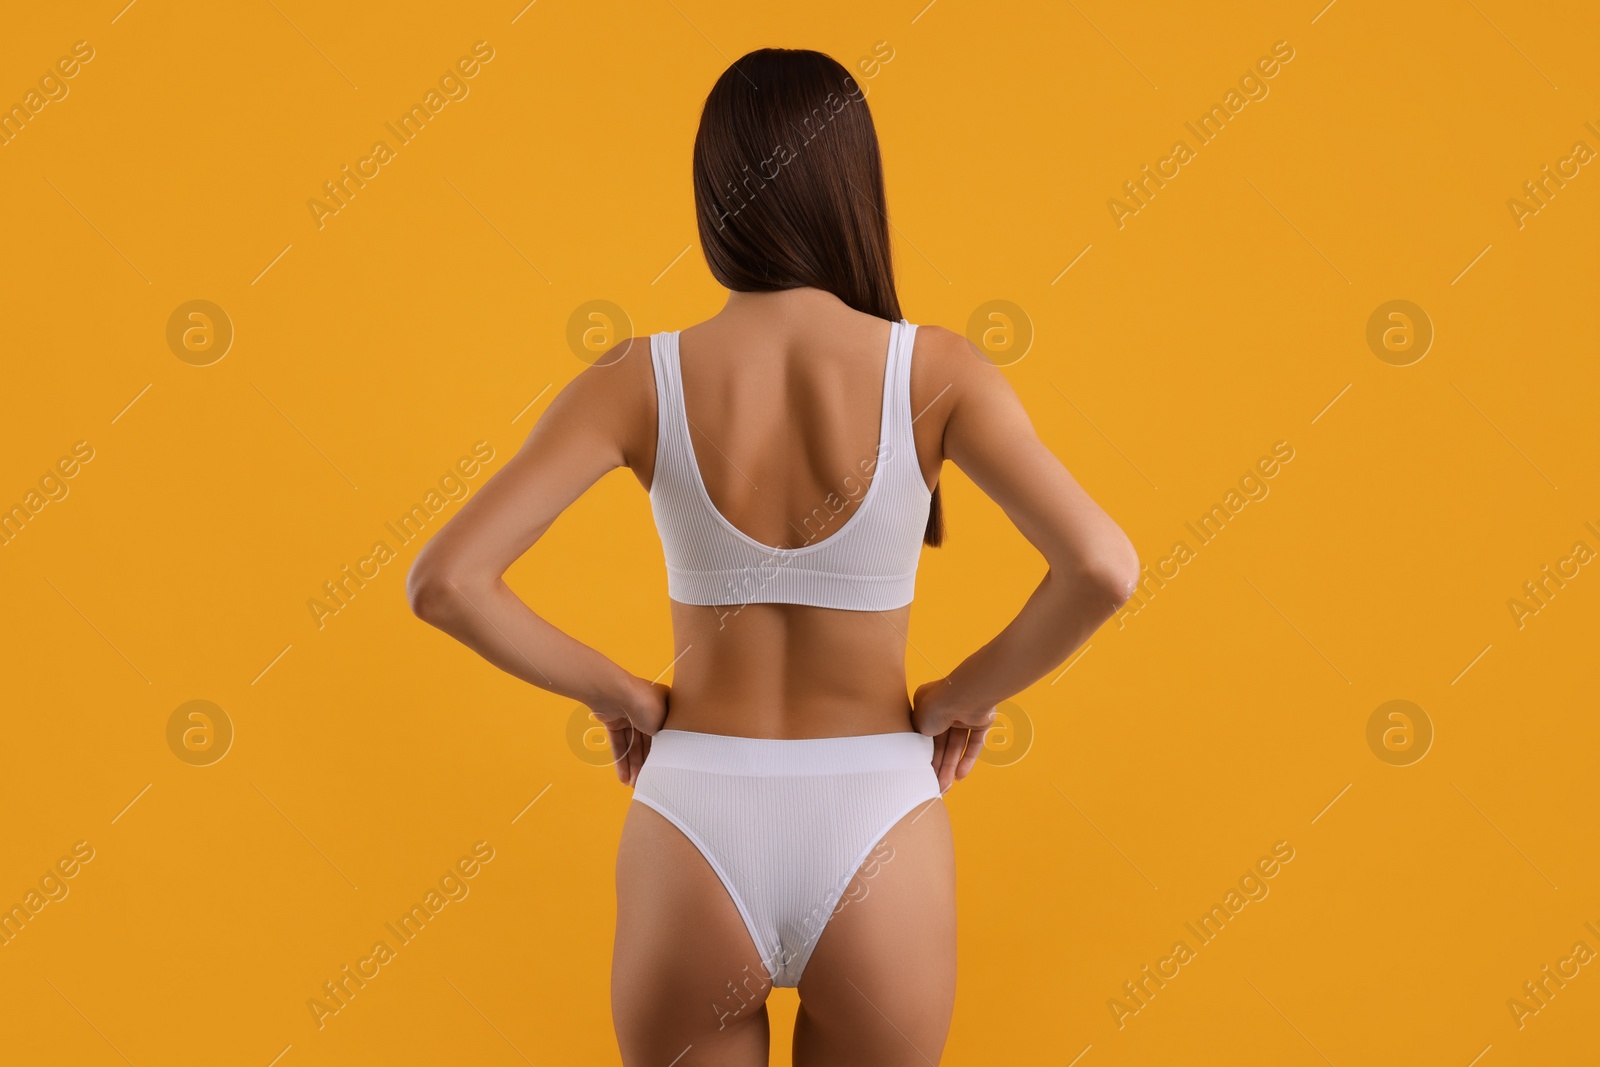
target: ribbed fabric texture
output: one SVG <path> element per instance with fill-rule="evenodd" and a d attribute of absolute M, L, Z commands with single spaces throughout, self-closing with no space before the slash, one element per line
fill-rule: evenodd
<path fill-rule="evenodd" d="M 853 876 L 888 831 L 916 807 L 941 795 L 932 763 L 933 738 L 912 732 L 790 740 L 753 738 L 664 729 L 657 733 L 635 783 L 634 796 L 674 823 L 701 852 L 729 892 L 776 987 L 795 987 L 823 930 Z"/>
<path fill-rule="evenodd" d="M 806 535 L 813 540 L 790 549 L 763 545 L 736 528 L 713 505 L 697 465 L 685 412 L 677 331 L 652 335 L 651 347 L 658 401 L 658 440 L 650 499 L 666 562 L 669 597 L 682 603 L 721 605 L 785 603 L 857 610 L 887 610 L 911 603 L 931 495 L 919 467 L 912 429 L 909 381 L 916 326 L 902 320 L 892 324 L 884 379 L 879 442 L 876 457 L 863 457 L 869 466 L 839 472 L 838 488 L 818 504 Z M 860 503 L 842 525 L 833 521 L 845 503 L 859 496 Z M 871 476 L 862 494 L 863 475 Z"/>

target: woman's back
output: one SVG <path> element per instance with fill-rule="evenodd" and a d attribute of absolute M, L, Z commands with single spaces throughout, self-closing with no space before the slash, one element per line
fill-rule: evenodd
<path fill-rule="evenodd" d="M 635 789 L 619 847 L 611 1007 L 625 1064 L 657 1063 L 677 1049 L 726 1063 L 769 1061 L 767 988 L 799 988 L 794 1063 L 932 1064 L 946 1041 L 956 986 L 955 876 L 950 825 L 939 796 L 974 767 L 999 705 L 1055 668 L 1129 597 L 1139 572 L 1134 547 L 1039 439 L 1005 375 L 959 335 L 906 322 L 896 290 L 880 151 L 862 87 L 838 61 L 812 50 L 758 49 L 722 73 L 702 109 L 691 161 L 697 226 L 709 271 L 730 295 L 717 316 L 684 330 L 626 339 L 559 390 L 519 450 L 420 551 L 407 578 L 412 610 L 513 675 L 585 706 L 605 731 L 619 779 Z M 672 603 L 674 659 L 636 674 L 538 616 L 504 581 L 504 574 L 591 485 L 625 465 L 649 492 Z M 924 662 L 937 676 L 907 695 L 908 617 L 923 541 L 940 542 L 939 471 L 947 458 L 1004 511 L 1047 564 L 1037 588 L 1003 632 L 956 664 Z M 843 906 L 870 877 L 869 904 Z"/>
<path fill-rule="evenodd" d="M 634 472 L 651 492 L 670 568 L 677 539 L 713 543 L 700 553 L 701 574 L 672 574 L 676 664 L 667 725 L 676 729 L 766 737 L 853 735 L 905 729 L 909 714 L 905 668 L 909 590 L 933 484 L 943 459 L 940 445 L 946 408 L 937 403 L 935 338 L 911 345 L 912 330 L 851 309 L 832 295 L 810 288 L 735 296 L 722 313 L 675 336 L 675 350 L 653 353 L 655 418 L 641 419 Z M 726 570 L 709 571 L 720 538 Z M 681 375 L 681 392 L 674 393 L 673 362 Z"/>

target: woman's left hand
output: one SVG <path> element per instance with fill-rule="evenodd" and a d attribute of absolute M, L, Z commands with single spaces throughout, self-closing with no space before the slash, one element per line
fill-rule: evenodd
<path fill-rule="evenodd" d="M 619 778 L 625 784 L 633 786 L 649 750 L 650 737 L 664 726 L 670 689 L 666 684 L 635 678 L 627 694 L 619 700 L 601 705 L 591 705 L 590 709 L 595 719 L 605 727 Z"/>

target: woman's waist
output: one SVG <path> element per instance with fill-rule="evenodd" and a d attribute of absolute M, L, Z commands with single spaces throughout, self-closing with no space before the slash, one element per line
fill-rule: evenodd
<path fill-rule="evenodd" d="M 801 693 L 786 692 L 783 687 L 672 682 L 663 729 L 761 739 L 796 740 L 911 732 L 911 706 L 902 680 L 874 692 L 843 692 L 825 685 L 805 687 L 810 691 Z"/>
<path fill-rule="evenodd" d="M 652 772 L 671 769 L 720 774 L 769 778 L 798 778 L 830 775 L 877 774 L 899 771 L 930 771 L 934 739 L 908 729 L 888 732 L 800 738 L 770 738 L 685 730 L 666 727 L 654 734 L 644 765 Z"/>

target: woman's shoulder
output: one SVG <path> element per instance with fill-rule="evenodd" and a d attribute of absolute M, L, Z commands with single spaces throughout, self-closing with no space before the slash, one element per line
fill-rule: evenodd
<path fill-rule="evenodd" d="M 924 382 L 939 382 L 941 387 L 959 393 L 974 387 L 982 388 L 984 380 L 999 372 L 998 366 L 984 356 L 980 349 L 965 335 L 936 324 L 918 324 L 913 345 L 913 389 Z"/>
<path fill-rule="evenodd" d="M 579 406 L 591 420 L 621 426 L 630 425 L 647 410 L 653 410 L 655 402 L 652 339 L 648 336 L 628 336 L 594 353 L 584 352 L 579 357 L 583 364 L 559 391 L 550 406 L 559 402 Z"/>
<path fill-rule="evenodd" d="M 916 326 L 914 349 L 918 358 L 925 356 L 932 360 L 959 362 L 967 354 L 968 342 L 962 335 L 937 324 L 912 324 Z"/>
<path fill-rule="evenodd" d="M 926 430 L 943 443 L 959 412 L 967 412 L 965 423 L 970 426 L 987 424 L 996 419 L 1010 421 L 1027 418 L 1016 392 L 1002 367 L 983 353 L 982 349 L 964 334 L 933 324 L 917 327 L 910 378 L 911 405 L 920 424 L 933 423 Z"/>

